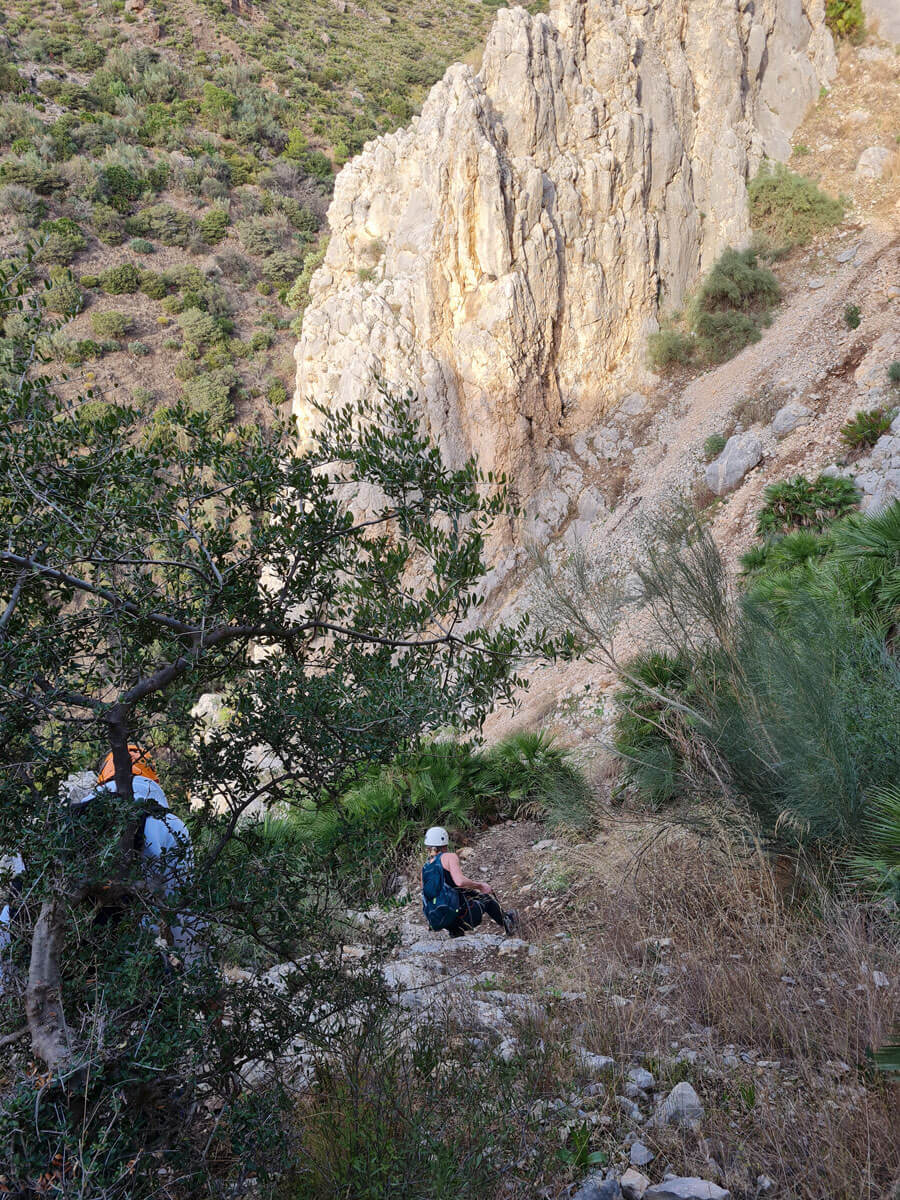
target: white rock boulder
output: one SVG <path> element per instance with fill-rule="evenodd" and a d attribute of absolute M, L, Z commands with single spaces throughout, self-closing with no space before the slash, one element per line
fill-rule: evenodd
<path fill-rule="evenodd" d="M 856 166 L 855 176 L 858 181 L 877 181 L 883 178 L 887 170 L 892 157 L 891 149 L 881 146 L 871 146 L 862 152 Z"/>
<path fill-rule="evenodd" d="M 813 418 L 810 409 L 798 401 L 791 401 L 778 410 L 771 424 L 771 432 L 777 437 L 783 437 L 803 425 L 807 424 Z"/>
<path fill-rule="evenodd" d="M 734 488 L 752 468 L 758 464 L 762 457 L 762 444 L 759 437 L 751 431 L 734 435 L 729 438 L 723 451 L 706 469 L 705 481 L 708 487 L 717 495 L 722 495 Z"/>

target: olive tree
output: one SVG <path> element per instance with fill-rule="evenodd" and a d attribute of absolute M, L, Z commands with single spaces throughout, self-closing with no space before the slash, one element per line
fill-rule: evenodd
<path fill-rule="evenodd" d="M 492 704 L 511 695 L 518 655 L 553 649 L 521 625 L 484 631 L 472 622 L 484 565 L 485 530 L 508 511 L 502 481 L 483 478 L 472 462 L 451 470 L 419 431 L 409 399 L 383 393 L 378 412 L 358 408 L 324 413 L 316 446 L 301 453 L 288 426 L 249 421 L 218 432 L 207 415 L 179 406 L 149 414 L 87 395 L 63 402 L 40 371 L 40 309 L 9 271 L 0 282 L 0 316 L 17 334 L 0 343 L 0 849 L 21 854 L 26 867 L 15 902 L 0 1011 L 7 1067 L 0 1069 L 0 1183 L 13 1190 L 84 1196 L 207 1195 L 250 1175 L 265 1183 L 304 1052 L 342 1036 L 380 996 L 377 971 L 342 964 L 341 886 L 311 845 L 280 844 L 251 813 L 267 808 L 313 810 L 366 763 L 382 761 L 444 722 L 476 728 Z M 135 826 L 148 811 L 133 800 L 129 742 L 153 754 L 171 804 L 189 822 L 195 859 L 174 892 L 153 885 L 135 848 Z M 60 801 L 67 779 L 112 751 L 116 789 L 78 808 Z M 190 956 L 177 952 L 166 932 L 187 913 L 197 933 Z M 225 710 L 211 727 L 197 717 L 197 699 L 210 691 L 224 697 Z"/>

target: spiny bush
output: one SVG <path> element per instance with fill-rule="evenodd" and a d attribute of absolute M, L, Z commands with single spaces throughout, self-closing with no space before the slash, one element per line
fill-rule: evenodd
<path fill-rule="evenodd" d="M 861 41 L 865 32 L 865 23 L 861 0 L 826 0 L 826 23 L 828 27 L 835 36 L 847 39 L 855 43 Z"/>
<path fill-rule="evenodd" d="M 183 248 L 187 247 L 194 229 L 194 222 L 191 216 L 168 204 L 160 203 L 143 209 L 126 220 L 127 231 L 134 235 L 157 238 L 163 245 Z"/>
<path fill-rule="evenodd" d="M 39 221 L 46 211 L 46 202 L 32 189 L 16 184 L 6 184 L 0 188 L 0 213 L 7 214 L 12 214 L 20 218 L 22 223 L 33 225 Z"/>
<path fill-rule="evenodd" d="M 770 310 L 779 300 L 780 288 L 772 272 L 759 264 L 756 252 L 751 249 L 739 251 L 727 248 L 703 280 L 687 311 L 688 332 L 670 327 L 650 336 L 648 347 L 651 364 L 657 371 L 676 364 L 686 364 L 698 359 L 708 363 L 719 363 L 733 356 L 750 343 L 759 340 L 762 326 L 770 321 Z"/>
<path fill-rule="evenodd" d="M 67 316 L 73 316 L 81 310 L 83 303 L 83 294 L 78 284 L 69 272 L 61 272 L 51 277 L 50 286 L 45 292 L 43 298 L 44 305 L 51 312 Z"/>
<path fill-rule="evenodd" d="M 864 823 L 860 853 L 853 859 L 853 870 L 858 881 L 878 895 L 885 896 L 900 906 L 900 785 L 890 785 L 873 791 Z"/>
<path fill-rule="evenodd" d="M 55 220 L 44 222 L 39 229 L 44 240 L 37 257 L 44 262 L 64 265 L 68 265 L 86 245 L 86 239 L 79 225 L 72 218 L 62 217 Z"/>
<path fill-rule="evenodd" d="M 857 329 L 861 322 L 861 311 L 859 306 L 855 304 L 849 303 L 844 307 L 843 317 L 844 321 L 848 328 L 853 329 Z"/>
<path fill-rule="evenodd" d="M 139 199 L 144 189 L 143 180 L 135 173 L 124 166 L 115 163 L 104 167 L 101 173 L 101 187 L 109 205 L 119 212 L 127 212 L 131 205 Z"/>
<path fill-rule="evenodd" d="M 237 377 L 233 369 L 225 368 L 217 371 L 202 374 L 185 382 L 183 391 L 185 399 L 191 409 L 208 415 L 217 429 L 225 429 L 234 417 L 234 408 L 232 394 L 237 384 Z"/>
<path fill-rule="evenodd" d="M 764 162 L 748 186 L 751 220 L 755 230 L 769 239 L 776 247 L 787 248 L 807 244 L 814 235 L 839 223 L 843 219 L 844 203 L 823 193 L 812 180 L 794 173 L 782 164 Z"/>
<path fill-rule="evenodd" d="M 121 214 L 109 205 L 101 203 L 95 203 L 92 207 L 92 216 L 91 223 L 93 230 L 97 237 L 102 243 L 112 246 L 120 245 L 125 239 L 125 224 Z"/>
<path fill-rule="evenodd" d="M 113 295 L 135 293 L 140 289 L 141 273 L 133 263 L 125 263 L 109 268 L 100 275 L 100 285 L 104 292 Z"/>
<path fill-rule="evenodd" d="M 146 254 L 151 254 L 155 252 L 154 244 L 150 241 L 141 237 L 134 237 L 129 242 L 129 249 L 135 253 Z"/>
<path fill-rule="evenodd" d="M 691 663 L 686 655 L 652 651 L 637 656 L 627 664 L 625 678 L 615 700 L 616 715 L 612 743 L 623 762 L 623 780 L 636 786 L 643 797 L 655 808 L 678 798 L 687 788 L 685 755 L 689 744 L 688 725 L 683 715 L 669 704 L 670 698 L 684 696 L 691 689 Z"/>
<path fill-rule="evenodd" d="M 664 371 L 676 365 L 683 366 L 687 365 L 692 361 L 695 351 L 694 341 L 689 334 L 673 328 L 666 328 L 650 334 L 648 340 L 648 356 L 651 367 L 656 371 Z"/>
<path fill-rule="evenodd" d="M 201 218 L 198 225 L 200 235 L 204 242 L 210 245 L 214 245 L 221 241 L 226 235 L 229 219 L 227 211 L 222 208 L 210 208 Z"/>
<path fill-rule="evenodd" d="M 879 407 L 858 413 L 840 428 L 842 440 L 853 449 L 873 447 L 880 437 L 890 429 L 896 410 Z"/>
<path fill-rule="evenodd" d="M 91 312 L 90 319 L 92 330 L 98 337 L 106 339 L 111 338 L 120 339 L 132 328 L 133 322 L 129 316 L 118 311 L 108 310 L 100 312 Z"/>
<path fill-rule="evenodd" d="M 841 476 L 819 475 L 813 482 L 800 474 L 791 479 L 776 482 L 766 487 L 764 494 L 764 503 L 757 516 L 757 534 L 764 537 L 799 529 L 822 530 L 829 524 L 850 512 L 858 506 L 860 495 L 852 481 Z"/>
<path fill-rule="evenodd" d="M 900 385 L 900 360 L 894 361 L 888 366 L 887 374 L 890 382 L 895 385 Z"/>
<path fill-rule="evenodd" d="M 704 441 L 703 450 L 704 458 L 711 460 L 717 457 L 724 449 L 727 443 L 726 438 L 720 433 L 715 433 L 708 436 Z"/>

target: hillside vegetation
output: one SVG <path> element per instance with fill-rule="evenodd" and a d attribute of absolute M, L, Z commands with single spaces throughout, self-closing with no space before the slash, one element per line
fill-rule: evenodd
<path fill-rule="evenodd" d="M 134 401 L 148 413 L 181 398 L 224 425 L 235 415 L 261 415 L 284 404 L 292 386 L 291 348 L 312 273 L 324 254 L 323 223 L 334 173 L 365 141 L 406 121 L 445 67 L 480 44 L 497 5 L 452 0 L 435 7 L 282 0 L 262 6 L 109 0 L 88 10 L 73 0 L 48 5 L 15 1 L 0 13 L 0 257 L 8 259 L 41 245 L 30 268 L 35 284 L 47 286 L 50 314 L 75 318 L 63 331 L 49 330 L 44 349 L 68 378 L 68 395 L 89 386 L 99 399 Z M 22 335 L 14 316 L 2 333 L 9 339 Z"/>

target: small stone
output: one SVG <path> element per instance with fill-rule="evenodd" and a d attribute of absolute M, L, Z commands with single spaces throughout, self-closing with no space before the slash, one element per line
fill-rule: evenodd
<path fill-rule="evenodd" d="M 825 280 L 821 278 L 817 277 L 815 278 L 811 278 L 808 282 L 808 286 L 810 290 L 818 290 L 825 286 Z"/>
<path fill-rule="evenodd" d="M 655 1085 L 655 1080 L 653 1075 L 647 1070 L 641 1067 L 637 1067 L 629 1070 L 627 1074 L 627 1078 L 629 1082 L 634 1084 L 645 1091 L 653 1089 Z"/>
<path fill-rule="evenodd" d="M 757 1195 L 765 1195 L 773 1191 L 775 1187 L 775 1182 L 765 1174 L 761 1174 L 757 1176 L 756 1185 Z"/>
<path fill-rule="evenodd" d="M 557 842 L 553 839 L 543 839 L 532 845 L 532 850 L 536 852 L 541 852 L 550 849 L 557 849 Z"/>
<path fill-rule="evenodd" d="M 885 988 L 889 987 L 889 980 L 886 974 L 880 971 L 876 970 L 872 972 L 872 980 L 876 988 Z"/>
<path fill-rule="evenodd" d="M 644 1200 L 729 1200 L 730 1193 L 712 1182 L 696 1177 L 671 1177 L 661 1183 L 648 1188 L 644 1194 Z"/>
<path fill-rule="evenodd" d="M 855 171 L 855 176 L 858 181 L 877 181 L 882 179 L 887 170 L 892 154 L 891 150 L 886 147 L 878 146 L 872 146 L 864 150 L 859 159 Z"/>
<path fill-rule="evenodd" d="M 630 1161 L 633 1166 L 644 1166 L 649 1164 L 656 1156 L 643 1142 L 637 1140 L 632 1143 L 630 1150 Z"/>
<path fill-rule="evenodd" d="M 624 1172 L 619 1182 L 625 1200 L 642 1200 L 650 1184 L 649 1178 L 633 1168 L 629 1168 Z"/>
<path fill-rule="evenodd" d="M 615 1098 L 617 1106 L 632 1120 L 638 1123 L 643 1122 L 643 1115 L 638 1105 L 628 1097 L 623 1095 L 617 1095 Z"/>
<path fill-rule="evenodd" d="M 583 1048 L 577 1048 L 575 1056 L 577 1064 L 581 1067 L 593 1073 L 601 1073 L 615 1065 L 615 1061 L 612 1057 L 596 1054 Z"/>
<path fill-rule="evenodd" d="M 622 1200 L 622 1192 L 618 1180 L 603 1180 L 599 1178 L 593 1177 L 585 1181 L 571 1200 Z"/>
<path fill-rule="evenodd" d="M 647 402 L 647 398 L 642 394 L 638 392 L 633 392 L 625 397 L 622 402 L 620 407 L 620 411 L 628 415 L 634 416 L 639 414 L 646 408 Z"/>
<path fill-rule="evenodd" d="M 677 1084 L 658 1107 L 653 1119 L 653 1124 L 664 1125 L 669 1124 L 684 1128 L 692 1128 L 704 1118 L 704 1110 L 699 1097 L 690 1083 L 684 1081 Z"/>
<path fill-rule="evenodd" d="M 856 255 L 859 249 L 859 242 L 857 244 L 843 251 L 835 256 L 837 262 L 842 263 L 850 262 Z"/>
<path fill-rule="evenodd" d="M 762 457 L 762 445 L 760 439 L 754 434 L 749 432 L 734 435 L 729 438 L 722 453 L 706 468 L 705 479 L 706 485 L 717 495 L 722 495 L 736 486 L 751 468 L 756 466 Z"/>
<path fill-rule="evenodd" d="M 501 1043 L 498 1049 L 498 1053 L 503 1062 L 508 1063 L 514 1059 L 517 1053 L 517 1049 L 516 1042 L 512 1039 L 504 1039 Z"/>

